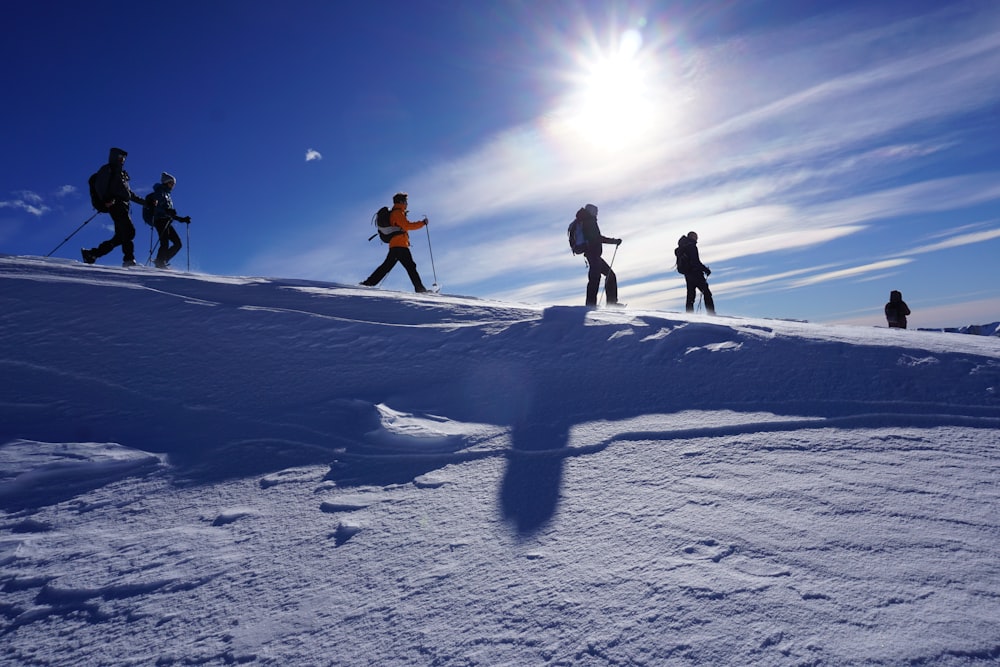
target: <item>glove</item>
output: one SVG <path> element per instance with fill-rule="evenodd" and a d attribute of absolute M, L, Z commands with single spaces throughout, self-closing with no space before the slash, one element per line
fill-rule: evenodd
<path fill-rule="evenodd" d="M 704 267 L 704 272 L 706 277 L 711 275 L 711 271 L 708 266 Z"/>
<path fill-rule="evenodd" d="M 422 221 L 423 222 L 425 226 L 429 224 L 429 221 L 427 217 L 425 216 Z"/>
<path fill-rule="evenodd" d="M 176 219 L 180 222 L 186 223 L 190 223 L 191 221 L 191 217 L 189 216 L 183 216 L 185 217 L 180 217 Z"/>
<path fill-rule="evenodd" d="M 616 246 L 620 246 L 622 242 L 622 239 L 618 238 L 616 238 L 615 240 L 614 238 L 614 243 Z"/>

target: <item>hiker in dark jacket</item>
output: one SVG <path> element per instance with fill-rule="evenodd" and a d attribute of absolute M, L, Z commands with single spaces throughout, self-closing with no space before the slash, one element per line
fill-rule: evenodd
<path fill-rule="evenodd" d="M 608 306 L 618 306 L 618 299 L 616 275 L 608 264 L 602 257 L 603 244 L 612 244 L 618 246 L 622 243 L 621 239 L 602 236 L 597 220 L 598 207 L 592 204 L 588 204 L 577 212 L 576 216 L 581 222 L 586 245 L 585 255 L 589 268 L 586 292 L 586 306 L 596 307 L 601 275 L 606 276 L 605 285 L 606 302 Z"/>
<path fill-rule="evenodd" d="M 696 232 L 692 231 L 679 239 L 678 246 L 675 251 L 678 261 L 678 266 L 685 277 L 687 291 L 685 307 L 686 312 L 693 312 L 696 290 L 700 290 L 703 294 L 706 312 L 711 315 L 715 315 L 715 310 L 713 297 L 707 282 L 706 277 L 711 274 L 711 270 L 701 262 L 697 245 L 698 237 Z M 687 258 L 682 258 L 682 253 Z"/>
<path fill-rule="evenodd" d="M 130 217 L 130 202 L 144 204 L 144 199 L 132 191 L 129 186 L 129 176 L 123 167 L 127 152 L 118 148 L 110 148 L 108 163 L 99 169 L 96 186 L 97 192 L 102 193 L 105 204 L 114 224 L 114 236 L 93 249 L 81 249 L 83 261 L 88 264 L 93 264 L 97 258 L 105 255 L 118 246 L 122 247 L 124 267 L 135 266 L 134 247 L 135 228 Z"/>
<path fill-rule="evenodd" d="M 154 185 L 153 192 L 147 196 L 147 201 L 152 202 L 152 223 L 159 236 L 159 248 L 153 264 L 158 268 L 167 268 L 170 260 L 175 256 L 182 246 L 179 235 L 172 225 L 173 220 L 184 223 L 190 223 L 190 216 L 181 217 L 176 215 L 171 197 L 171 193 L 176 184 L 176 178 L 163 171 L 160 182 Z"/>
<path fill-rule="evenodd" d="M 884 308 L 886 318 L 889 327 L 907 329 L 907 317 L 912 313 L 905 302 L 904 302 L 900 291 L 894 290 L 890 292 L 890 299 Z"/>

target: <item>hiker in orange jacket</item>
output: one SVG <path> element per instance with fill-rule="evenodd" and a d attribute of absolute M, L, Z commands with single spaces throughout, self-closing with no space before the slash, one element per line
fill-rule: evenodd
<path fill-rule="evenodd" d="M 426 292 L 409 248 L 409 232 L 422 228 L 428 224 L 427 217 L 419 221 L 408 221 L 406 208 L 408 201 L 408 194 L 400 192 L 395 194 L 393 198 L 393 207 L 390 213 L 390 222 L 401 231 L 389 240 L 389 249 L 385 260 L 366 280 L 362 281 L 361 285 L 372 286 L 378 285 L 391 270 L 397 262 L 401 263 L 407 272 L 416 292 Z"/>

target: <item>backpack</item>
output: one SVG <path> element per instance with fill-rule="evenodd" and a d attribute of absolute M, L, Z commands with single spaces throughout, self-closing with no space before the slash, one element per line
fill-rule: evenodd
<path fill-rule="evenodd" d="M 568 227 L 567 232 L 569 245 L 573 254 L 582 254 L 586 251 L 587 244 L 584 236 L 582 220 L 578 218 L 572 221 Z"/>
<path fill-rule="evenodd" d="M 154 205 L 156 201 L 154 192 L 145 197 L 142 209 L 142 220 L 148 225 L 152 226 L 154 222 L 154 215 L 155 207 Z"/>
<path fill-rule="evenodd" d="M 389 243 L 392 238 L 404 233 L 402 229 L 391 224 L 390 217 L 390 209 L 384 206 L 378 210 L 373 218 L 373 222 L 377 228 L 377 233 L 368 238 L 370 242 L 377 234 L 384 243 Z"/>
<path fill-rule="evenodd" d="M 107 193 L 109 176 L 108 176 L 106 165 L 90 176 L 88 180 L 90 195 L 93 208 L 100 213 L 108 212 L 106 205 Z"/>
<path fill-rule="evenodd" d="M 691 263 L 688 255 L 687 248 L 679 245 L 675 250 L 676 264 L 678 273 L 685 274 L 689 272 Z"/>

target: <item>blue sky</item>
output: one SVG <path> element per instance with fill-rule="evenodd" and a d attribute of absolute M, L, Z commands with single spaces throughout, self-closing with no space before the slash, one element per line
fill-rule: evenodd
<path fill-rule="evenodd" d="M 218 274 L 296 277 L 356 284 L 382 260 L 386 246 L 369 241 L 371 215 L 398 190 L 409 191 L 412 216 L 430 216 L 430 229 L 412 234 L 414 256 L 427 284 L 436 279 L 448 292 L 534 303 L 583 303 L 587 269 L 568 249 L 564 230 L 579 206 L 595 202 L 604 234 L 625 239 L 614 258 L 622 300 L 641 308 L 682 309 L 683 281 L 673 270 L 672 250 L 680 234 L 696 229 L 720 314 L 883 325 L 882 307 L 892 289 L 900 289 L 913 311 L 911 327 L 995 322 L 1000 316 L 1000 6 L 993 2 L 435 2 L 22 3 L 6 8 L 0 51 L 5 94 L 0 106 L 0 253 L 45 255 L 91 215 L 85 182 L 114 145 L 126 149 L 134 189 L 147 194 L 164 170 L 178 177 L 174 200 L 180 213 L 192 216 L 189 245 L 191 269 Z M 68 258 L 110 236 L 108 215 L 100 215 L 55 253 Z M 140 260 L 148 253 L 149 232 L 135 212 Z M 408 290 L 405 273 L 398 267 L 382 286 Z"/>

